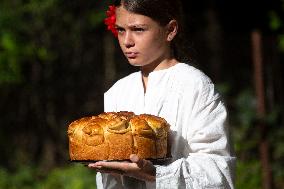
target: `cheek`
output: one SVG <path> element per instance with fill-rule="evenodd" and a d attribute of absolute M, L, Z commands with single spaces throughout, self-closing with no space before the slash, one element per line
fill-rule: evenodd
<path fill-rule="evenodd" d="M 153 36 L 139 40 L 140 48 L 144 50 L 143 51 L 148 53 L 149 54 L 156 54 L 164 50 L 165 43 L 164 42 L 162 39 L 162 37 L 158 35 L 154 35 L 156 36 Z"/>
<path fill-rule="evenodd" d="M 122 37 L 118 36 L 118 42 L 122 50 L 124 46 L 123 47 L 123 43 L 122 40 L 123 42 Z"/>

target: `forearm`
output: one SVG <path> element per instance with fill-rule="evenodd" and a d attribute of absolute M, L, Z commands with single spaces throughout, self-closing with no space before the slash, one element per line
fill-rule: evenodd
<path fill-rule="evenodd" d="M 157 188 L 171 188 L 175 187 L 198 188 L 207 188 L 211 187 L 231 189 L 233 188 L 233 173 L 235 158 L 232 157 L 207 154 L 196 153 L 190 155 L 186 158 L 179 159 L 172 163 L 166 166 L 156 166 L 156 184 Z"/>

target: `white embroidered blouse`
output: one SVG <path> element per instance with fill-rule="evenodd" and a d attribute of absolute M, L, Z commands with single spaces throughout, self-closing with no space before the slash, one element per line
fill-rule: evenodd
<path fill-rule="evenodd" d="M 189 188 L 193 189 L 206 188 L 234 188 L 233 183 L 233 178 L 235 158 L 231 156 L 227 129 L 227 112 L 224 104 L 219 95 L 214 89 L 214 85 L 208 77 L 202 72 L 192 66 L 183 63 L 179 63 L 167 69 L 156 71 L 149 73 L 146 94 L 144 91 L 141 72 L 135 72 L 119 80 L 104 94 L 105 112 L 118 111 L 131 111 L 137 114 L 146 113 L 156 115 L 165 118 L 170 125 L 170 132 L 172 161 L 166 165 L 156 165 L 156 183 L 139 181 L 133 178 L 123 176 L 116 178 L 107 174 L 97 174 L 97 188 L 117 189 L 122 188 L 129 188 L 133 189 L 146 188 L 171 189 L 180 188 Z"/>

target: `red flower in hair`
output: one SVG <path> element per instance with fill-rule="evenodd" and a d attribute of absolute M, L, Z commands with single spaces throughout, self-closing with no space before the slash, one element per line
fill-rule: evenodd
<path fill-rule="evenodd" d="M 118 34 L 118 33 L 115 27 L 115 20 L 116 22 L 115 11 L 116 7 L 113 5 L 111 6 L 109 6 L 109 8 L 106 13 L 107 17 L 107 18 L 104 19 L 104 23 L 107 25 L 107 29 L 111 31 L 114 35 L 116 38 Z"/>

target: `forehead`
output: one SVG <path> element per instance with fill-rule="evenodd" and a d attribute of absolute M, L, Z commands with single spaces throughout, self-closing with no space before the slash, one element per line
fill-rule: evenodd
<path fill-rule="evenodd" d="M 116 24 L 119 25 L 134 25 L 138 24 L 149 25 L 157 25 L 157 24 L 154 20 L 149 17 L 142 15 L 134 13 L 128 11 L 122 6 L 121 6 L 116 9 Z"/>

